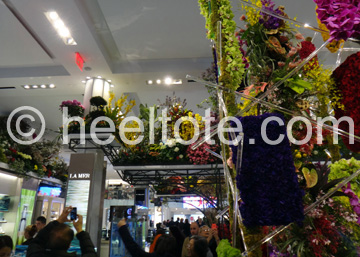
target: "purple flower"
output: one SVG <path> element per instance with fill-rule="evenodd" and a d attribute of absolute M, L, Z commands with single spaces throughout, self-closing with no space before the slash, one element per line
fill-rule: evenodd
<path fill-rule="evenodd" d="M 342 39 L 346 40 L 350 37 L 357 37 L 359 34 L 360 14 L 359 1 L 355 0 L 339 0 L 335 1 L 323 0 L 314 0 L 318 7 L 316 11 L 318 15 L 318 19 L 327 27 L 330 33 L 331 40 L 338 40 Z"/>
<path fill-rule="evenodd" d="M 273 116 L 279 117 L 283 120 L 283 115 L 266 113 L 265 115 L 240 117 L 239 119 L 243 127 L 244 137 L 244 145 L 241 170 L 237 170 L 236 182 L 239 189 L 242 201 L 240 209 L 244 221 L 244 225 L 248 227 L 261 226 L 286 225 L 292 222 L 301 222 L 304 218 L 302 201 L 303 191 L 299 188 L 292 155 L 289 142 L 286 136 L 278 145 L 271 145 L 264 141 L 261 132 L 261 125 L 266 118 Z M 286 126 L 280 126 L 276 121 L 272 121 L 267 124 L 266 132 L 268 139 L 274 141 L 281 135 L 286 135 Z M 233 162 L 236 163 L 237 147 L 231 146 L 233 154 Z M 250 139 L 254 140 L 255 144 L 250 144 Z"/>

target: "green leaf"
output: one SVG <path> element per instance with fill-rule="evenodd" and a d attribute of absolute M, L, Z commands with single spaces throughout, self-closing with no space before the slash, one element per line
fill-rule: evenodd
<path fill-rule="evenodd" d="M 311 90 L 312 88 L 312 87 L 311 83 L 308 82 L 301 79 L 294 79 L 292 78 L 287 80 L 288 84 L 286 85 L 289 87 L 294 91 L 299 94 L 303 93 L 305 90 L 306 89 Z"/>

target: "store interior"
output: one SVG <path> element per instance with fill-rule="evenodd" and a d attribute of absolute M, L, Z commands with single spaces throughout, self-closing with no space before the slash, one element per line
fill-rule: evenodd
<path fill-rule="evenodd" d="M 221 239 L 219 257 L 227 256 L 225 249 L 242 256 L 360 256 L 360 101 L 359 80 L 360 4 L 356 1 L 328 1 L 312 0 L 292 1 L 278 0 L 200 1 L 188 0 L 129 1 L 101 0 L 42 1 L 2 0 L 0 7 L 0 165 L 0 236 L 9 235 L 14 242 L 13 250 L 17 257 L 26 256 L 27 247 L 23 247 L 26 226 L 34 224 L 39 216 L 45 217 L 48 223 L 58 219 L 67 206 L 76 207 L 76 212 L 84 217 L 83 225 L 100 256 L 118 257 L 129 256 L 119 233 L 118 222 L 126 217 L 131 237 L 147 252 L 157 230 L 163 229 L 169 234 L 169 220 L 185 220 L 208 225 Z M 261 140 L 257 128 L 270 116 L 279 123 Z M 68 251 L 81 254 L 79 240 L 74 239 Z M 283 143 L 273 148 L 265 139 L 274 141 L 278 132 Z M 349 126 L 331 121 L 350 116 Z M 354 145 L 347 140 L 355 137 Z"/>

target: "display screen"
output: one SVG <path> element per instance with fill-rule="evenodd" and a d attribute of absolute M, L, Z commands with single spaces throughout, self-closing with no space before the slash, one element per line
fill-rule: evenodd
<path fill-rule="evenodd" d="M 190 197 L 183 197 L 183 208 L 194 209 L 198 209 L 209 208 L 213 207 L 209 202 L 205 200 L 201 197 L 198 197 L 192 196 Z M 214 203 L 216 203 L 216 200 L 211 201 Z"/>
<path fill-rule="evenodd" d="M 38 196 L 46 196 L 59 197 L 61 193 L 61 187 L 54 187 L 44 186 L 40 186 L 38 190 Z"/>

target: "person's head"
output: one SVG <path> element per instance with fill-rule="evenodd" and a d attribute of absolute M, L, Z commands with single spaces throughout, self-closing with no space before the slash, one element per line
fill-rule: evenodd
<path fill-rule="evenodd" d="M 176 226 L 170 226 L 169 229 L 172 236 L 182 245 L 183 241 L 184 241 L 185 237 L 181 230 Z"/>
<path fill-rule="evenodd" d="M 189 223 L 189 220 L 187 219 L 186 218 L 184 223 Z"/>
<path fill-rule="evenodd" d="M 155 253 L 161 256 L 161 255 L 170 254 L 174 256 L 178 255 L 177 254 L 177 246 L 176 239 L 172 236 L 165 234 L 161 236 L 160 236 L 157 241 L 154 249 L 154 253 Z"/>
<path fill-rule="evenodd" d="M 36 220 L 35 224 L 38 232 L 43 228 L 46 226 L 46 218 L 42 216 L 39 216 Z"/>
<path fill-rule="evenodd" d="M 156 230 L 156 235 L 160 234 L 163 235 L 165 234 L 165 230 L 161 228 L 160 228 Z"/>
<path fill-rule="evenodd" d="M 70 247 L 71 241 L 72 241 L 74 237 L 74 233 L 72 229 L 67 225 L 63 223 L 60 223 L 60 224 L 52 229 L 49 235 L 49 239 L 46 247 L 49 249 L 56 250 L 66 250 Z"/>
<path fill-rule="evenodd" d="M 32 225 L 34 224 L 26 226 L 24 233 L 24 236 L 27 240 L 33 238 L 34 234 L 35 235 L 37 231 L 36 225 Z"/>
<path fill-rule="evenodd" d="M 0 236 L 0 257 L 10 257 L 12 252 L 13 244 L 12 238 L 10 236 L 4 235 L 5 236 Z"/>
<path fill-rule="evenodd" d="M 190 231 L 191 235 L 198 235 L 199 231 L 199 226 L 197 222 L 192 222 L 190 225 Z"/>
<path fill-rule="evenodd" d="M 207 256 L 208 248 L 208 243 L 206 239 L 200 236 L 196 236 L 196 235 L 191 237 L 189 243 L 189 247 L 190 257 L 205 257 Z"/>
<path fill-rule="evenodd" d="M 199 230 L 199 234 L 197 235 L 207 238 L 210 234 L 211 229 L 208 227 L 210 226 L 204 225 L 202 226 L 201 226 Z"/>

